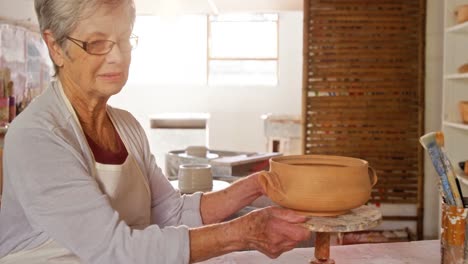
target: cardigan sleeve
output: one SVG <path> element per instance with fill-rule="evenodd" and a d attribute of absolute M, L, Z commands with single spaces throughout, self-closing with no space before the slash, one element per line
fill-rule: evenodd
<path fill-rule="evenodd" d="M 188 263 L 190 251 L 188 226 L 169 226 L 173 222 L 165 218 L 166 226 L 152 225 L 143 230 L 131 230 L 124 221 L 119 220 L 118 213 L 111 207 L 106 195 L 101 192 L 96 181 L 92 177 L 79 149 L 73 147 L 63 134 L 41 128 L 24 128 L 12 126 L 6 136 L 4 155 L 4 174 L 13 182 L 12 187 L 21 206 L 35 232 L 45 233 L 61 245 L 69 249 L 86 263 Z M 167 208 L 174 205 L 180 209 L 188 207 L 196 207 L 197 198 L 178 197 L 163 183 L 156 184 L 160 181 L 157 169 L 152 177 L 159 179 L 153 182 L 153 191 L 161 191 L 169 194 L 155 199 L 155 209 L 162 209 L 162 215 L 172 210 Z M 167 195 L 171 202 L 163 202 Z M 179 219 L 184 219 L 184 213 L 173 213 L 183 216 Z"/>

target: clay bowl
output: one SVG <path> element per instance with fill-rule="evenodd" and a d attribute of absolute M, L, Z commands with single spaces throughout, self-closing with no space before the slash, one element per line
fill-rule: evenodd
<path fill-rule="evenodd" d="M 267 196 L 276 203 L 284 207 L 292 209 L 308 215 L 325 216 L 330 216 L 343 214 L 366 203 L 370 199 L 371 189 L 377 182 L 377 176 L 374 170 L 368 166 L 368 162 L 364 160 L 354 158 L 338 156 L 316 155 L 295 155 L 293 156 L 283 156 L 270 159 L 270 171 L 260 175 L 260 182 L 266 192 Z"/>

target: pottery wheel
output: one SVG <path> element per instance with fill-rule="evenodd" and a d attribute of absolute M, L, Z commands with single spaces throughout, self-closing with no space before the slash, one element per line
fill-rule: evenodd
<path fill-rule="evenodd" d="M 334 260 L 330 258 L 330 232 L 344 232 L 359 231 L 375 227 L 382 221 L 382 213 L 376 208 L 365 205 L 351 210 L 345 214 L 334 216 L 308 216 L 308 220 L 304 224 L 310 230 L 316 232 L 314 259 L 309 262 L 312 264 L 335 264 Z"/>
<path fill-rule="evenodd" d="M 347 213 L 342 215 L 332 216 L 307 216 L 308 220 L 303 224 L 306 226 L 312 231 L 317 232 L 344 232 L 359 231 L 368 229 L 379 225 L 382 219 L 382 215 L 380 211 L 376 208 L 367 205 L 363 205 L 359 207 L 351 210 Z"/>

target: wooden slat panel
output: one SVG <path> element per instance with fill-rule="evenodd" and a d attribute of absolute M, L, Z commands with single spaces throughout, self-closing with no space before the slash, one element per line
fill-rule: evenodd
<path fill-rule="evenodd" d="M 393 186 L 399 186 L 402 180 L 405 183 L 401 186 L 409 186 L 409 187 L 418 185 L 417 180 L 417 176 L 413 177 L 414 178 L 403 177 L 397 180 L 390 180 L 386 181 L 385 179 L 387 178 L 383 177 L 379 177 L 379 188 L 382 188 L 382 186 L 387 186 L 385 185 L 391 186 L 388 188 L 391 188 Z"/>
<path fill-rule="evenodd" d="M 418 141 L 424 127 L 424 54 L 425 0 L 304 0 L 304 31 L 303 114 L 303 148 L 305 154 L 321 154 L 349 156 L 365 159 L 377 171 L 379 180 L 372 192 L 372 201 L 378 203 L 412 203 L 418 205 L 418 214 L 415 218 L 418 222 L 418 236 L 422 234 L 423 153 Z"/>
<path fill-rule="evenodd" d="M 381 59 L 395 59 L 402 58 L 402 59 L 406 58 L 410 55 L 415 54 L 411 52 L 400 53 L 402 52 L 387 52 L 385 53 L 369 51 L 365 53 L 363 52 L 359 54 L 359 60 L 366 59 L 375 59 L 377 55 Z M 329 60 L 346 59 L 350 59 L 357 58 L 351 54 L 344 52 L 341 54 L 335 53 L 337 54 L 322 54 L 324 55 L 319 54 L 315 55 L 312 51 L 310 56 L 314 56 L 314 59 L 321 60 Z"/>
<path fill-rule="evenodd" d="M 396 94 L 401 92 L 405 92 L 413 87 L 404 86 L 388 85 L 389 86 L 381 85 L 376 86 L 374 85 L 363 85 L 359 87 L 350 86 L 342 85 L 338 85 L 331 83 L 325 84 L 318 84 L 320 85 L 315 84 L 307 87 L 309 91 L 314 92 L 345 92 L 349 94 L 358 93 L 375 93 L 392 94 Z"/>
<path fill-rule="evenodd" d="M 414 150 L 408 150 L 404 151 L 400 149 L 394 150 L 379 150 L 367 149 L 359 147 L 356 147 L 345 150 L 340 146 L 333 147 L 329 146 L 316 145 L 312 145 L 309 147 L 316 149 L 320 149 L 320 151 L 311 151 L 307 154 L 318 154 L 335 155 L 348 156 L 362 158 L 366 157 L 367 155 L 374 154 L 380 155 L 388 153 L 392 154 L 405 156 L 411 154 Z"/>
<path fill-rule="evenodd" d="M 401 118 L 401 116 L 393 116 L 387 119 L 384 119 L 389 115 L 396 114 L 401 114 L 401 112 L 393 111 L 385 112 L 381 112 L 376 112 L 368 115 L 351 113 L 342 113 L 334 114 L 320 115 L 320 113 L 313 114 L 308 120 L 315 123 L 325 123 L 331 125 L 343 125 L 343 121 L 346 121 L 346 125 L 351 126 L 355 126 L 363 124 L 384 125 L 394 126 L 395 125 L 418 126 L 410 121 Z"/>
<path fill-rule="evenodd" d="M 359 35 L 368 36 L 370 34 L 378 36 L 383 36 L 386 34 L 393 36 L 397 35 L 400 36 L 404 36 L 410 34 L 414 34 L 418 32 L 411 28 L 403 28 L 381 27 L 348 27 L 350 28 L 324 26 L 322 27 L 312 26 L 308 29 L 310 29 L 310 33 L 314 36 L 325 34 L 328 36 L 361 36 Z M 354 30 L 359 30 L 358 34 L 349 32 Z"/>
<path fill-rule="evenodd" d="M 409 25 L 415 20 L 412 17 L 402 18 L 398 16 L 390 17 L 376 17 L 370 20 L 368 16 L 359 16 L 347 17 L 337 16 L 332 19 L 324 20 L 315 20 L 313 24 L 309 24 L 310 26 L 314 25 L 320 26 L 324 25 L 343 26 L 354 26 L 356 25 L 361 26 L 363 22 L 369 25 L 396 25 L 401 26 L 402 22 L 405 24 Z M 317 13 L 318 17 L 325 16 L 320 13 Z"/>

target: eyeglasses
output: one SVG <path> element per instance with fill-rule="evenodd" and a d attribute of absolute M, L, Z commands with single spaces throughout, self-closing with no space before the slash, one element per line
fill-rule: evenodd
<path fill-rule="evenodd" d="M 89 54 L 94 55 L 106 55 L 111 51 L 115 44 L 117 44 L 122 52 L 128 52 L 136 48 L 138 43 L 138 37 L 135 35 L 131 35 L 129 39 L 122 41 L 118 43 L 110 40 L 99 40 L 88 42 L 83 41 L 67 36 L 66 38 L 81 48 Z"/>

